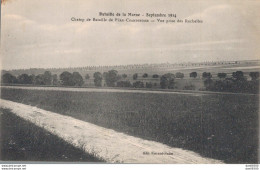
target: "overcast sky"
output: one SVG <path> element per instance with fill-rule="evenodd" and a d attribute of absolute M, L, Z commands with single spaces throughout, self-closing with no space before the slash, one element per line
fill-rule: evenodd
<path fill-rule="evenodd" d="M 95 65 L 110 65 L 129 64 L 191 62 L 225 60 L 236 60 L 259 59 L 259 51 L 259 14 L 260 4 L 258 0 L 237 0 L 233 1 L 227 0 L 196 0 L 141 0 L 93 0 L 8 0 L 2 5 L 1 44 L 1 59 L 3 69 L 28 68 L 73 67 Z M 127 12 L 138 13 L 142 14 L 149 13 L 176 13 L 178 19 L 198 19 L 203 20 L 203 24 L 180 24 L 150 23 L 120 23 L 74 22 L 71 21 L 71 17 L 80 18 L 98 18 L 98 12 Z"/>

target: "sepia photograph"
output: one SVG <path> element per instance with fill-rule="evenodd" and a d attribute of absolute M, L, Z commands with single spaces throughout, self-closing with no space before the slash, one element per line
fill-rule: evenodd
<path fill-rule="evenodd" d="M 22 165 L 32 163 L 117 164 L 246 164 L 245 170 L 258 170 L 259 159 L 259 118 L 260 24 L 260 1 L 256 0 L 141 0 L 1 0 L 1 42 L 0 65 L 1 74 L 0 87 L 0 163 L 4 169 L 13 168 L 27 169 Z"/>

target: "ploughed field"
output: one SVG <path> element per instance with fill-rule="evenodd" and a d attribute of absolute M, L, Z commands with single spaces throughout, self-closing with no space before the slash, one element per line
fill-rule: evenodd
<path fill-rule="evenodd" d="M 47 110 L 66 115 L 98 125 L 134 136 L 163 143 L 173 147 L 178 147 L 194 151 L 204 156 L 216 159 L 223 160 L 227 163 L 257 163 L 258 157 L 258 102 L 259 100 L 257 95 L 223 94 L 215 94 L 193 95 L 158 93 L 159 94 L 149 93 L 90 92 L 62 91 L 14 89 L 1 88 L 1 98 L 38 107 Z"/>

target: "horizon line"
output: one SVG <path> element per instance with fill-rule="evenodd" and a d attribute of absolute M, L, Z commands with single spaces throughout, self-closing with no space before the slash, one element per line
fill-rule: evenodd
<path fill-rule="evenodd" d="M 86 68 L 90 68 L 107 67 L 112 67 L 129 66 L 137 66 L 148 65 L 148 66 L 168 64 L 170 65 L 174 65 L 191 64 L 209 63 L 217 63 L 226 62 L 224 63 L 233 62 L 237 62 L 258 61 L 259 63 L 260 59 L 254 59 L 250 60 L 250 59 L 248 60 L 227 60 L 215 61 L 211 61 L 193 62 L 183 62 L 177 63 L 179 62 L 173 63 L 168 62 L 160 63 L 151 63 L 133 64 L 127 64 L 105 65 L 92 65 L 82 66 L 64 67 L 44 67 L 46 68 L 41 67 L 37 67 L 23 68 L 5 69 L 1 69 L 1 72 L 4 71 L 24 70 L 37 69 L 64 69 L 69 68 L 69 69 Z"/>

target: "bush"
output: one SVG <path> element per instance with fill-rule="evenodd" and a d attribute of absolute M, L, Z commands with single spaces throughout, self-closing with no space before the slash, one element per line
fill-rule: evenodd
<path fill-rule="evenodd" d="M 117 83 L 117 87 L 131 87 L 132 86 L 130 82 L 128 81 L 120 81 L 118 82 Z"/>
<path fill-rule="evenodd" d="M 203 72 L 202 77 L 208 79 L 212 78 L 212 76 L 210 72 Z"/>
<path fill-rule="evenodd" d="M 154 78 L 159 78 L 159 75 L 155 74 L 151 77 Z"/>
<path fill-rule="evenodd" d="M 190 77 L 196 78 L 197 76 L 197 72 L 191 72 L 190 75 Z"/>
<path fill-rule="evenodd" d="M 123 74 L 122 76 L 124 79 L 127 78 L 127 74 Z"/>
<path fill-rule="evenodd" d="M 204 81 L 204 85 L 206 89 L 206 90 L 210 90 L 214 89 L 214 81 L 212 79 L 208 78 L 205 80 Z"/>
<path fill-rule="evenodd" d="M 253 81 L 257 80 L 259 77 L 259 72 L 250 72 L 249 76 L 250 76 Z"/>
<path fill-rule="evenodd" d="M 204 82 L 204 83 L 206 90 L 209 90 L 223 92 L 244 93 L 252 93 L 257 94 L 259 91 L 259 80 L 246 81 L 245 79 L 238 79 L 240 80 L 229 78 L 224 79 L 226 80 L 219 80 L 215 82 L 214 82 L 210 79 L 206 79 Z"/>
<path fill-rule="evenodd" d="M 226 78 L 227 74 L 225 73 L 218 73 L 218 77 L 221 78 Z"/>
<path fill-rule="evenodd" d="M 136 88 L 144 88 L 144 83 L 140 81 L 137 81 L 133 83 L 133 87 Z"/>
<path fill-rule="evenodd" d="M 150 82 L 146 82 L 146 88 L 152 88 L 152 83 Z"/>
<path fill-rule="evenodd" d="M 138 76 L 138 74 L 136 72 L 133 76 L 133 80 L 137 80 Z"/>
<path fill-rule="evenodd" d="M 180 72 L 177 72 L 176 74 L 176 78 L 184 78 L 184 74 Z"/>
<path fill-rule="evenodd" d="M 143 78 L 147 78 L 148 76 L 147 72 L 146 74 L 145 72 L 143 75 Z"/>
<path fill-rule="evenodd" d="M 241 81 L 245 80 L 244 73 L 241 71 L 237 71 L 232 73 L 232 77 L 236 80 L 243 80 Z"/>
<path fill-rule="evenodd" d="M 193 85 L 185 85 L 183 89 L 184 90 L 195 90 L 195 86 Z"/>

